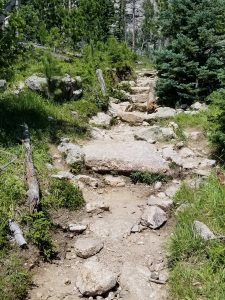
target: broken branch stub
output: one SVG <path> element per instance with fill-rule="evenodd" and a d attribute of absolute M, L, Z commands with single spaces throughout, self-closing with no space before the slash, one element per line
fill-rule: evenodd
<path fill-rule="evenodd" d="M 15 240 L 17 243 L 21 248 L 25 248 L 27 244 L 26 240 L 24 239 L 23 234 L 19 226 L 16 222 L 13 221 L 15 220 L 9 220 L 9 227 L 10 231 L 15 239 Z"/>
<path fill-rule="evenodd" d="M 106 94 L 106 86 L 105 81 L 103 75 L 103 73 L 101 69 L 97 69 L 96 72 L 97 77 L 100 84 L 101 90 L 104 97 Z"/>

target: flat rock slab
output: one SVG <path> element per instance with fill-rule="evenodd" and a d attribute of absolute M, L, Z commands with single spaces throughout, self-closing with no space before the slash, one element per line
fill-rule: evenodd
<path fill-rule="evenodd" d="M 114 274 L 103 265 L 102 264 L 95 261 L 86 261 L 80 269 L 80 272 L 77 278 L 76 285 L 78 289 L 83 296 L 96 296 L 101 295 L 114 288 L 117 282 L 118 275 Z"/>
<path fill-rule="evenodd" d="M 151 195 L 153 196 L 150 196 L 147 202 L 148 205 L 151 206 L 156 206 L 160 208 L 165 211 L 169 211 L 171 208 L 173 204 L 173 202 L 170 198 L 166 197 L 162 198 L 157 196 Z"/>
<path fill-rule="evenodd" d="M 151 273 L 147 267 L 143 266 L 139 266 L 131 262 L 126 262 L 123 266 L 121 272 L 120 280 L 120 284 L 122 288 L 122 290 L 126 289 L 129 293 L 129 296 L 124 298 L 126 299 L 133 300 L 163 300 L 167 299 L 165 296 L 165 291 L 161 290 L 162 286 L 156 284 L 150 283 L 149 278 L 150 280 L 151 274 Z"/>
<path fill-rule="evenodd" d="M 102 242 L 98 239 L 94 238 L 90 238 L 86 237 L 88 238 L 81 238 L 76 241 L 74 246 L 76 254 L 80 257 L 83 258 L 88 258 L 96 254 L 101 251 L 101 250 L 104 246 L 103 242 Z"/>
<path fill-rule="evenodd" d="M 155 146 L 143 141 L 123 142 L 111 141 L 113 142 L 105 141 L 95 141 L 89 143 L 85 145 L 83 149 L 85 154 L 85 165 L 90 168 L 96 171 L 118 171 L 123 172 L 142 171 L 159 172 L 163 172 L 168 170 L 168 164 L 162 157 Z"/>

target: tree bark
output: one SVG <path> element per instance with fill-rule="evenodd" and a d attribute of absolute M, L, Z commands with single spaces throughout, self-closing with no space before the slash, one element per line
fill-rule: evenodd
<path fill-rule="evenodd" d="M 32 213 L 36 212 L 40 201 L 40 193 L 38 181 L 36 175 L 35 166 L 34 168 L 32 153 L 32 148 L 29 134 L 29 130 L 27 124 L 24 124 L 24 131 L 23 135 L 24 135 L 23 143 L 25 147 L 25 157 L 26 175 L 28 190 L 27 194 L 28 196 L 28 201 L 30 209 L 30 213 Z"/>

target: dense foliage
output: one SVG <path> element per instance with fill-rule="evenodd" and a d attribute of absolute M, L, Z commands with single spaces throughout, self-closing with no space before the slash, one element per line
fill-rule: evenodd
<path fill-rule="evenodd" d="M 163 36 L 167 38 L 168 46 L 157 54 L 157 66 L 159 77 L 157 85 L 157 93 L 160 101 L 165 104 L 170 105 L 183 104 L 181 103 L 189 104 L 196 100 L 204 100 L 213 91 L 221 86 L 221 76 L 224 72 L 225 63 L 224 40 L 225 28 L 224 24 L 225 12 L 225 2 L 222 0 L 217 0 L 213 1 L 205 0 L 192 1 L 188 0 L 170 0 L 168 8 L 163 11 L 161 17 L 161 28 Z"/>

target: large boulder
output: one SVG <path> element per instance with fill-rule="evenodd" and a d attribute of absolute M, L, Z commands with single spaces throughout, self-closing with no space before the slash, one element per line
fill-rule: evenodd
<path fill-rule="evenodd" d="M 34 74 L 33 75 L 26 79 L 25 83 L 30 90 L 35 91 L 41 93 L 46 92 L 47 88 L 47 80 L 45 76 L 44 75 L 40 75 Z"/>
<path fill-rule="evenodd" d="M 156 112 L 148 115 L 148 120 L 161 119 L 165 119 L 170 118 L 175 116 L 177 112 L 176 111 L 175 109 L 168 107 L 159 107 Z"/>
<path fill-rule="evenodd" d="M 105 266 L 98 262 L 89 260 L 91 261 L 86 262 L 81 266 L 79 274 L 76 281 L 76 286 L 80 293 L 84 296 L 96 296 L 101 295 L 109 291 L 114 288 L 117 282 L 118 275 L 117 275 L 113 273 L 105 267 Z"/>
<path fill-rule="evenodd" d="M 101 250 L 104 246 L 103 241 L 102 243 L 99 239 L 93 238 L 81 238 L 76 241 L 74 246 L 76 254 L 80 257 L 85 259 L 95 255 L 96 254 L 101 251 Z"/>
<path fill-rule="evenodd" d="M 161 155 L 157 150 L 155 146 L 142 141 L 125 142 L 115 141 L 95 141 L 87 143 L 83 148 L 85 156 L 85 165 L 90 168 L 96 171 L 116 171 L 130 173 L 128 172 L 137 171 L 164 172 L 168 169 L 168 163 L 163 159 Z"/>

